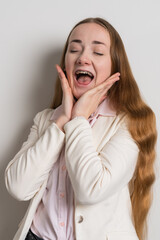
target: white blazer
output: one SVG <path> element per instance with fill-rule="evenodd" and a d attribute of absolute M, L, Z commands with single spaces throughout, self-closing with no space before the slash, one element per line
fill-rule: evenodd
<path fill-rule="evenodd" d="M 54 110 L 52 109 L 47 109 L 37 114 L 27 140 L 11 162 L 8 165 L 5 172 L 5 178 L 6 186 L 10 194 L 15 198 L 22 201 L 31 200 L 27 211 L 19 226 L 19 228 L 13 240 L 24 240 L 27 233 L 31 225 L 35 212 L 44 192 L 51 168 L 58 158 L 64 143 L 65 149 L 66 165 L 74 191 L 75 197 L 75 228 L 76 240 L 138 240 L 132 219 L 132 211 L 130 197 L 129 184 L 133 177 L 139 152 L 137 145 L 132 138 L 127 128 L 127 123 L 125 115 L 111 116 L 100 116 L 92 129 L 88 121 L 83 117 L 77 117 L 65 124 L 65 133 L 62 132 L 54 122 L 49 120 Z"/>

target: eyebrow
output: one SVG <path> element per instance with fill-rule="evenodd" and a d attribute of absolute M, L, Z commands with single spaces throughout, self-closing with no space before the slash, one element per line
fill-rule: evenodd
<path fill-rule="evenodd" d="M 106 46 L 106 44 L 102 42 L 95 40 L 91 42 L 93 43 L 91 44 L 99 44 L 97 45 L 101 44 Z M 73 39 L 69 44 L 73 43 L 71 42 L 82 43 L 82 41 L 78 39 Z"/>

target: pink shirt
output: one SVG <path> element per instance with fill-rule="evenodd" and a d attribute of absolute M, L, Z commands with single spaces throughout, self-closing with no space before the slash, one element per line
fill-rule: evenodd
<path fill-rule="evenodd" d="M 46 240 L 75 240 L 74 225 L 74 195 L 72 187 L 67 171 L 65 163 L 65 145 L 64 145 L 61 152 L 59 158 L 52 168 L 44 194 L 38 207 L 36 212 L 31 226 L 31 230 L 38 236 Z M 114 116 L 116 115 L 115 111 L 111 110 L 107 99 L 100 104 L 95 112 L 90 116 L 88 120 L 91 126 L 92 127 L 100 115 L 107 116 Z M 51 118 L 53 121 L 58 118 L 61 111 L 61 106 L 59 106 L 54 112 Z"/>

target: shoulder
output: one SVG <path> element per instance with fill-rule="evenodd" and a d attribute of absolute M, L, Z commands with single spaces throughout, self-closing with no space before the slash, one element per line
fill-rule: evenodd
<path fill-rule="evenodd" d="M 138 147 L 137 143 L 134 138 L 133 138 L 129 129 L 130 122 L 128 121 L 130 121 L 128 116 L 127 115 L 127 114 L 122 113 L 124 114 L 119 114 L 117 117 L 117 123 L 118 121 L 117 128 L 115 134 L 115 136 L 119 136 L 121 140 L 122 140 L 124 144 L 129 143 L 129 142 L 132 143 L 132 147 L 134 145 L 138 152 Z"/>
<path fill-rule="evenodd" d="M 45 109 L 41 111 L 36 114 L 33 121 L 35 126 L 36 126 L 38 130 L 40 135 L 42 134 L 47 127 L 49 127 L 49 126 L 53 121 L 50 120 L 55 110 L 50 108 L 46 108 L 48 109 Z"/>
<path fill-rule="evenodd" d="M 39 122 L 39 121 L 48 120 L 50 119 L 54 111 L 54 109 L 48 108 L 45 109 L 37 113 L 34 119 L 35 120 Z"/>
<path fill-rule="evenodd" d="M 130 122 L 128 115 L 124 113 L 119 113 L 113 118 L 112 119 L 108 118 L 105 120 L 107 121 L 104 127 L 107 129 L 108 126 L 107 135 L 106 133 L 107 137 L 109 133 L 110 137 L 111 138 L 115 138 L 115 136 L 121 138 L 119 139 L 125 138 L 129 139 L 133 141 L 135 141 L 134 140 L 131 135 L 129 128 Z M 106 126 L 107 124 L 107 128 Z"/>
<path fill-rule="evenodd" d="M 117 123 L 118 128 L 120 128 L 128 130 L 129 120 L 127 114 L 123 113 L 121 113 L 117 115 L 115 119 L 115 120 Z"/>

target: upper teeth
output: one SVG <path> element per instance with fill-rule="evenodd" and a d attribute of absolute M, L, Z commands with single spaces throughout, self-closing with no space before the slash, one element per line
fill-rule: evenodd
<path fill-rule="evenodd" d="M 88 71 L 78 70 L 77 69 L 76 74 L 87 74 L 92 77 L 93 77 L 93 74 L 90 72 Z"/>

